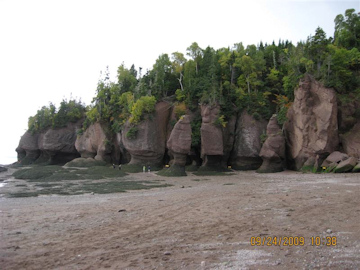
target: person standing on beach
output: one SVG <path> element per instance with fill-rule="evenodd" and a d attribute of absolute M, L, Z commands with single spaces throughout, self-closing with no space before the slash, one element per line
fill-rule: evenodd
<path fill-rule="evenodd" d="M 150 173 L 150 164 L 148 167 L 148 173 Z"/>
<path fill-rule="evenodd" d="M 121 162 L 118 167 L 119 169 L 120 171 L 121 169 L 121 165 L 122 167 Z"/>
<path fill-rule="evenodd" d="M 143 169 L 143 173 L 145 173 L 146 168 L 144 164 Z"/>

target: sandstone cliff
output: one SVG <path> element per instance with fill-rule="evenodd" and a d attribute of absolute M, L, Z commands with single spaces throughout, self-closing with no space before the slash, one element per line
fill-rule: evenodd
<path fill-rule="evenodd" d="M 259 154 L 263 161 L 261 166 L 258 170 L 258 172 L 267 173 L 284 171 L 283 170 L 285 167 L 285 162 L 286 158 L 285 153 L 285 139 L 283 135 L 282 131 L 278 124 L 276 115 L 273 115 L 270 120 L 267 126 L 267 130 L 266 132 L 267 138 L 263 145 Z"/>
<path fill-rule="evenodd" d="M 234 146 L 231 154 L 230 161 L 232 168 L 242 170 L 254 170 L 259 168 L 262 164 L 262 160 L 259 155 L 261 148 L 261 140 L 260 136 L 266 132 L 267 121 L 263 120 L 257 120 L 249 114 L 244 110 L 240 116 L 237 120 L 235 133 Z"/>
<path fill-rule="evenodd" d="M 175 125 L 173 129 L 167 142 L 167 146 L 169 151 L 173 155 L 174 159 L 171 165 L 170 170 L 176 170 L 179 174 L 179 172 L 183 175 L 185 175 L 185 167 L 187 159 L 187 155 L 191 152 L 191 133 L 190 116 L 186 115 L 179 119 L 179 121 Z"/>
<path fill-rule="evenodd" d="M 56 129 L 48 129 L 41 133 L 30 134 L 27 130 L 20 140 L 19 145 L 16 149 L 19 161 L 24 165 L 33 163 L 64 164 L 69 161 L 80 156 L 75 148 L 76 132 L 81 126 L 81 121 L 74 123 L 69 123 L 67 127 Z"/>
<path fill-rule="evenodd" d="M 337 103 L 336 95 L 333 89 L 326 88 L 320 83 L 314 80 L 311 76 L 307 75 L 300 83 L 299 88 L 295 90 L 295 99 L 287 114 L 288 121 L 284 124 L 288 150 L 288 157 L 290 161 L 291 168 L 297 170 L 301 169 L 305 163 L 312 165 L 307 160 L 314 160 L 317 155 L 323 160 L 328 155 L 334 151 L 338 146 L 339 142 L 338 138 Z"/>
<path fill-rule="evenodd" d="M 206 105 L 201 105 L 201 110 L 202 122 L 200 131 L 201 133 L 201 157 L 203 161 L 202 167 L 207 167 L 211 168 L 220 167 L 223 154 L 224 154 L 223 137 L 222 127 L 214 124 L 216 120 L 219 116 L 220 108 L 216 105 L 212 106 Z"/>
<path fill-rule="evenodd" d="M 122 135 L 122 141 L 124 146 L 129 153 L 131 157 L 129 164 L 142 165 L 162 166 L 165 151 L 167 134 L 167 127 L 170 111 L 170 104 L 166 102 L 160 102 L 156 104 L 155 116 L 150 116 L 135 126 L 136 132 L 134 139 L 127 136 L 128 133 L 133 127 L 128 121 L 125 125 Z"/>
<path fill-rule="evenodd" d="M 110 147 L 111 138 L 106 137 L 106 133 L 104 128 L 99 122 L 92 124 L 85 130 L 83 134 L 78 136 L 75 145 L 76 149 L 80 154 L 82 158 L 93 158 L 96 160 L 111 162 L 111 145 Z"/>
<path fill-rule="evenodd" d="M 345 153 L 353 157 L 360 158 L 360 120 L 350 131 L 344 134 L 340 135 L 341 142 Z"/>

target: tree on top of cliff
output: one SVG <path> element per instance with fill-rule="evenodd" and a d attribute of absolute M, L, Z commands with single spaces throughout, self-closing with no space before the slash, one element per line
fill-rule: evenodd
<path fill-rule="evenodd" d="M 68 99 L 63 99 L 58 110 L 54 104 L 50 103 L 49 106 L 44 106 L 40 109 L 37 112 L 34 116 L 29 117 L 28 124 L 28 130 L 33 133 L 41 132 L 49 128 L 60 128 L 66 126 L 70 122 L 76 122 L 81 119 L 85 116 L 85 107 L 81 100 L 78 101 L 74 99 L 66 100 Z"/>
<path fill-rule="evenodd" d="M 179 52 L 174 52 L 170 60 L 168 54 L 161 54 L 156 60 L 152 68 L 138 78 L 134 64 L 129 70 L 123 63 L 118 67 L 117 82 L 111 82 L 108 70 L 104 73 L 97 86 L 96 95 L 91 106 L 88 107 L 84 128 L 96 121 L 101 121 L 109 124 L 114 132 L 118 132 L 123 124 L 133 115 L 133 119 L 144 119 L 137 116 L 140 111 L 146 114 L 146 110 L 140 110 L 142 101 L 153 105 L 153 100 L 159 101 L 170 96 L 170 100 L 176 97 L 178 102 L 184 102 L 187 108 L 193 111 L 198 110 L 199 103 L 206 104 L 219 104 L 225 121 L 237 111 L 246 110 L 255 117 L 267 119 L 274 113 L 284 109 L 294 98 L 294 90 L 297 86 L 300 79 L 307 73 L 313 75 L 316 79 L 321 81 L 328 87 L 332 87 L 340 94 L 358 93 L 360 100 L 360 21 L 359 16 L 354 9 L 349 9 L 335 18 L 335 34 L 334 38 L 326 36 L 322 28 L 318 27 L 313 35 L 309 36 L 306 42 L 300 42 L 295 45 L 288 41 L 281 40 L 277 43 L 244 46 L 241 42 L 236 44 L 232 47 L 216 49 L 209 46 L 203 50 L 195 41 L 186 50 L 186 56 Z M 36 121 L 32 119 L 33 130 L 36 122 L 38 128 L 52 124 L 51 108 L 41 110 Z M 284 104 L 278 102 L 278 96 L 289 102 Z M 141 99 L 139 103 L 135 106 L 136 102 Z"/>
<path fill-rule="evenodd" d="M 360 51 L 360 16 L 355 11 L 355 9 L 349 9 L 345 11 L 345 16 L 341 14 L 337 15 L 334 21 L 335 23 L 335 45 L 349 49 L 356 48 Z"/>

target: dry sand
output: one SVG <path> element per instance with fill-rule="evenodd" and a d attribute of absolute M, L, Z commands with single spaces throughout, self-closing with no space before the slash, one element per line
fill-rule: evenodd
<path fill-rule="evenodd" d="M 126 177 L 139 180 L 166 180 L 172 187 L 105 195 L 47 196 L 28 198 L 0 198 L 1 241 L 0 246 L 0 269 L 213 269 L 360 269 L 360 174 L 305 174 L 293 172 L 285 172 L 273 174 L 258 174 L 254 172 L 236 172 L 229 176 L 190 176 L 179 178 L 168 178 L 146 173 L 132 174 Z M 279 246 L 252 246 L 249 239 L 254 236 L 267 237 L 304 237 L 304 246 L 286 246 L 284 242 Z M 311 237 L 330 237 L 337 240 L 336 246 L 326 246 L 324 242 L 317 246 L 311 246 Z M 5 186 L 10 189 L 13 181 Z"/>

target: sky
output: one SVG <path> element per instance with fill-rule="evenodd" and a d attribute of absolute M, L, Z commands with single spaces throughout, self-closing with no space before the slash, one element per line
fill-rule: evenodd
<path fill-rule="evenodd" d="M 174 1 L 170 0 L 116 0 L 0 0 L 0 164 L 8 164 L 16 161 L 16 148 L 22 135 L 26 131 L 28 118 L 33 115 L 43 106 L 52 102 L 57 105 L 65 98 L 80 98 L 87 106 L 91 103 L 101 72 L 109 66 L 111 78 L 115 80 L 117 68 L 123 63 L 129 69 L 133 63 L 136 68 L 142 67 L 143 73 L 152 67 L 159 55 L 166 53 L 170 55 L 176 51 L 186 54 L 186 48 L 196 41 L 202 49 L 210 46 L 215 49 L 232 46 L 240 41 L 245 45 L 276 42 L 280 39 L 291 41 L 295 44 L 313 34 L 319 25 L 329 36 L 333 36 L 334 28 L 334 18 L 350 7 L 360 12 L 360 0 L 250 0 L 246 1 L 232 0 L 213 1 L 193 0 Z"/>

